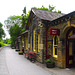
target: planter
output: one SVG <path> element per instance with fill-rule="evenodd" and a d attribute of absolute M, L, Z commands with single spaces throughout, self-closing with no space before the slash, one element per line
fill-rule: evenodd
<path fill-rule="evenodd" d="M 23 53 L 19 53 L 19 55 L 23 55 Z"/>
<path fill-rule="evenodd" d="M 15 47 L 10 47 L 13 49 L 15 49 Z"/>
<path fill-rule="evenodd" d="M 17 49 L 16 49 L 17 52 L 21 50 Z"/>
<path fill-rule="evenodd" d="M 49 68 L 54 68 L 55 67 L 55 63 L 46 63 L 46 67 Z"/>
<path fill-rule="evenodd" d="M 23 52 L 21 51 L 18 52 L 19 55 L 23 55 Z"/>

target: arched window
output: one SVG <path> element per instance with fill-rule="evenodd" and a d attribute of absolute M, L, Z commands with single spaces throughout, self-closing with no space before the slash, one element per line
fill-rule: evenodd
<path fill-rule="evenodd" d="M 57 52 L 58 40 L 57 36 L 54 36 L 53 39 L 53 56 L 56 57 L 57 57 Z"/>

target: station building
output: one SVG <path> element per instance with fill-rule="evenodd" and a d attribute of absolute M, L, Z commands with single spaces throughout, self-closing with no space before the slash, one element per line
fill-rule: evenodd
<path fill-rule="evenodd" d="M 21 48 L 20 48 L 21 50 L 24 45 L 24 50 L 28 50 L 36 53 L 36 60 L 39 62 L 44 63 L 46 59 L 50 58 L 51 55 L 54 58 L 56 66 L 59 67 L 63 68 L 70 67 L 74 66 L 75 64 L 74 65 L 75 61 L 75 11 L 65 15 L 66 14 L 52 12 L 39 9 L 32 8 L 30 14 L 30 16 L 29 16 L 26 28 L 26 31 L 25 32 L 21 34 Z"/>

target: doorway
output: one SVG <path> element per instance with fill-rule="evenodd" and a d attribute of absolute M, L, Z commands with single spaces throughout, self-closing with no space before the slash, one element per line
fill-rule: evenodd
<path fill-rule="evenodd" d="M 75 67 L 75 28 L 71 28 L 67 33 L 66 38 L 66 67 L 68 68 Z"/>
<path fill-rule="evenodd" d="M 75 39 L 73 42 L 73 66 L 75 69 Z"/>

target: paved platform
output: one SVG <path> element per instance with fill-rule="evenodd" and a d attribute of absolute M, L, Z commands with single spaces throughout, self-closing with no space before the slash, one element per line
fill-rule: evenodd
<path fill-rule="evenodd" d="M 6 59 L 5 54 L 4 48 L 3 50 L 1 46 L 0 51 L 0 75 L 9 75 L 8 67 L 7 66 L 5 57 Z M 1 49 L 2 49 L 2 50 L 1 51 Z"/>
<path fill-rule="evenodd" d="M 52 73 L 44 69 L 39 66 L 38 66 L 35 64 L 26 59 L 23 55 L 19 55 L 15 50 L 16 49 L 12 49 L 9 47 L 4 47 L 0 52 L 1 57 L 0 55 L 0 62 L 1 60 L 0 65 L 1 63 L 0 68 L 0 75 L 52 75 Z"/>
<path fill-rule="evenodd" d="M 62 69 L 56 67 L 54 68 L 46 68 L 45 64 L 42 64 L 38 62 L 33 63 L 28 60 L 22 55 L 18 55 L 18 53 L 14 50 L 16 49 L 12 49 L 9 47 L 5 47 L 1 50 L 0 51 L 0 75 L 75 75 L 75 68 L 72 68 L 68 69 L 70 68 Z"/>
<path fill-rule="evenodd" d="M 52 73 L 52 75 L 75 75 L 75 68 L 68 68 L 62 69 L 57 67 L 53 68 L 47 68 L 45 64 L 42 64 L 38 62 L 35 62 L 36 65 L 39 66 Z"/>

